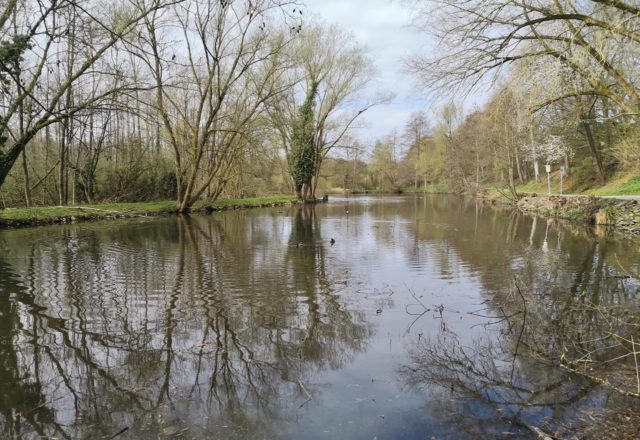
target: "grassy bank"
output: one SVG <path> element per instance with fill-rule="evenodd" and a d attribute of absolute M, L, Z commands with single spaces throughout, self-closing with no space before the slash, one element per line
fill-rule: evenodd
<path fill-rule="evenodd" d="M 599 196 L 622 195 L 640 195 L 640 176 L 634 175 L 623 175 L 625 176 L 620 176 L 609 181 L 606 185 L 586 192 L 589 194 Z"/>
<path fill-rule="evenodd" d="M 30 208 L 10 208 L 0 211 L 0 227 L 13 227 L 85 221 L 115 218 L 124 218 L 166 215 L 176 213 L 176 201 L 161 201 L 158 202 L 99 204 L 93 205 L 44 207 Z M 273 196 L 238 199 L 219 199 L 214 202 L 206 201 L 199 201 L 192 207 L 192 212 L 208 212 L 289 204 L 295 200 L 295 196 L 285 195 L 275 195 Z"/>
<path fill-rule="evenodd" d="M 599 186 L 594 182 L 590 185 L 585 184 L 579 175 L 571 175 L 565 178 L 563 184 L 564 194 L 605 196 L 618 195 L 640 195 L 640 176 L 636 173 L 621 173 L 611 177 L 605 185 Z M 547 194 L 548 190 L 546 176 L 546 174 L 542 174 L 540 182 L 533 181 L 517 186 L 516 189 L 519 193 L 530 193 Z M 558 172 L 551 174 L 551 192 L 558 195 L 560 191 L 560 177 Z"/>

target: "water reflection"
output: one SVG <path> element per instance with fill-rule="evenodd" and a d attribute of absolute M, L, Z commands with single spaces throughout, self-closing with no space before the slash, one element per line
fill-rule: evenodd
<path fill-rule="evenodd" d="M 313 244 L 318 226 L 306 210 L 296 212 L 288 240 L 262 221 L 248 226 L 229 216 L 219 221 L 207 218 L 177 218 L 163 221 L 161 226 L 140 224 L 128 228 L 111 230 L 92 225 L 61 230 L 56 238 L 43 243 L 24 242 L 12 264 L 0 256 L 1 321 L 0 380 L 2 431 L 12 438 L 35 435 L 80 438 L 114 435 L 124 429 L 151 438 L 189 432 L 189 438 L 218 436 L 243 438 L 249 431 L 267 437 L 277 436 L 272 425 L 295 417 L 291 410 L 308 400 L 309 378 L 316 370 L 340 367 L 364 347 L 372 331 L 356 312 L 344 309 L 332 294 L 332 285 L 324 267 L 321 245 L 300 249 L 287 245 L 269 261 L 242 250 L 251 245 L 306 240 Z M 234 286 L 229 286 L 228 279 L 242 280 Z"/>
<path fill-rule="evenodd" d="M 514 211 L 502 216 L 496 211 L 490 210 L 504 228 L 504 235 L 497 235 L 494 222 L 476 221 L 487 207 L 475 204 L 475 223 L 453 219 L 447 225 L 456 233 L 433 236 L 433 228 L 416 226 L 416 233 L 420 240 L 440 242 L 437 254 L 426 257 L 435 259 L 439 271 L 447 277 L 463 259 L 466 268 L 479 276 L 485 289 L 484 299 L 470 315 L 487 318 L 480 332 L 458 325 L 457 334 L 443 325 L 439 334 L 415 340 L 409 348 L 410 361 L 398 369 L 405 383 L 424 392 L 440 390 L 437 398 L 428 399 L 428 411 L 456 421 L 457 427 L 473 438 L 508 438 L 512 436 L 544 436 L 546 431 L 563 438 L 592 425 L 594 420 L 610 425 L 590 434 L 601 439 L 604 434 L 623 437 L 635 431 L 640 423 L 635 412 L 638 408 L 636 375 L 634 367 L 633 341 L 640 337 L 639 293 L 640 280 L 624 268 L 625 263 L 638 270 L 637 249 L 614 237 L 599 239 L 587 228 L 528 217 Z M 433 222 L 442 205 L 431 204 L 427 222 Z M 614 429 L 621 420 L 620 413 L 625 413 L 626 435 Z M 469 217 L 471 207 L 460 215 Z M 449 248 L 457 252 L 452 258 Z"/>
<path fill-rule="evenodd" d="M 469 438 L 482 438 L 543 437 L 550 432 L 556 437 L 564 438 L 567 432 L 563 432 L 564 424 L 574 421 L 582 408 L 590 407 L 597 384 L 588 380 L 572 377 L 565 371 L 552 368 L 522 352 L 517 359 L 510 356 L 513 352 L 502 344 L 510 341 L 480 338 L 469 344 L 463 344 L 455 334 L 444 332 L 434 338 L 418 342 L 410 352 L 411 362 L 399 369 L 399 373 L 410 387 L 426 390 L 436 387 L 440 391 L 428 403 L 429 410 L 455 421 L 457 429 L 461 429 Z"/>
<path fill-rule="evenodd" d="M 613 411 L 630 404 L 613 390 L 586 377 L 605 374 L 595 367 L 628 352 L 630 339 L 637 336 L 640 263 L 636 246 L 625 240 L 599 237 L 588 228 L 540 219 L 454 197 L 340 199 L 325 205 L 183 217 L 0 231 L 0 353 L 0 430 L 7 438 L 109 438 L 151 438 L 183 436 L 189 438 L 426 438 L 494 437 L 509 432 L 528 437 L 534 425 L 563 434 L 589 409 L 604 407 Z M 620 375 L 606 377 L 616 388 L 635 386 Z M 626 368 L 633 359 L 627 356 L 618 364 Z"/>

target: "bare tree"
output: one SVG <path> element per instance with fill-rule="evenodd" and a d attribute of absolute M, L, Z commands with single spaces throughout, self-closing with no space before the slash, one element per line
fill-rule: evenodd
<path fill-rule="evenodd" d="M 121 82 L 115 90 L 108 79 L 118 74 L 109 63 L 107 55 L 116 50 L 123 40 L 131 35 L 139 22 L 151 12 L 164 8 L 172 0 L 152 1 L 140 0 L 134 9 L 131 0 L 120 0 L 108 3 L 89 0 L 72 1 L 68 0 L 28 0 L 21 2 L 7 1 L 0 8 L 0 31 L 8 56 L 2 67 L 2 77 L 12 79 L 3 86 L 0 120 L 0 135 L 3 141 L 0 150 L 0 185 L 2 185 L 19 157 L 38 132 L 54 124 L 65 121 L 115 93 L 136 89 L 135 85 L 130 82 Z M 98 78 L 101 86 L 97 93 L 72 100 L 72 90 L 85 82 L 90 75 Z M 18 17 L 10 30 L 6 27 L 10 16 Z M 60 151 L 66 154 L 66 146 L 62 145 Z M 65 125 L 68 137 L 71 126 Z M 13 34 L 14 38 L 8 39 L 9 31 Z M 30 111 L 27 116 L 24 111 L 27 107 Z M 61 161 L 61 178 L 64 169 Z"/>
<path fill-rule="evenodd" d="M 279 91 L 277 79 L 283 70 L 279 55 L 288 41 L 280 34 L 273 35 L 265 29 L 276 11 L 281 11 L 284 3 L 273 0 L 222 2 L 192 0 L 181 3 L 170 10 L 158 11 L 145 17 L 145 33 L 140 35 L 140 50 L 133 48 L 147 66 L 156 93 L 148 104 L 159 116 L 162 122 L 164 140 L 173 153 L 178 191 L 177 206 L 180 212 L 188 211 L 191 205 L 205 193 L 215 199 L 225 186 L 242 151 L 250 146 L 250 137 L 246 130 L 262 110 L 264 101 Z"/>
<path fill-rule="evenodd" d="M 635 4 L 619 1 L 593 0 L 589 1 L 559 0 L 528 1 L 524 0 L 433 0 L 419 2 L 418 25 L 436 36 L 440 44 L 440 49 L 435 56 L 418 56 L 408 61 L 409 68 L 421 77 L 427 87 L 466 89 L 486 77 L 494 79 L 505 66 L 525 60 L 537 60 L 541 64 L 557 62 L 565 68 L 573 83 L 571 87 L 566 83 L 563 89 L 538 105 L 542 107 L 558 100 L 580 96 L 606 96 L 624 112 L 637 113 L 640 105 L 640 94 L 634 68 L 638 61 L 640 10 Z"/>
<path fill-rule="evenodd" d="M 413 152 L 415 157 L 414 162 L 415 177 L 414 180 L 414 186 L 417 191 L 421 175 L 426 189 L 427 180 L 425 163 L 426 157 L 426 142 L 427 138 L 430 134 L 430 125 L 428 117 L 424 111 L 417 111 L 412 114 L 406 124 L 403 137 L 409 148 L 410 152 Z"/>

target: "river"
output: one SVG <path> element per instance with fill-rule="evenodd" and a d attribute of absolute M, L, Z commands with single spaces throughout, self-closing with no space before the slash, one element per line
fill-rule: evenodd
<path fill-rule="evenodd" d="M 325 439 L 537 438 L 537 429 L 563 438 L 575 435 L 598 437 L 593 425 L 621 427 L 620 423 L 637 423 L 638 399 L 617 392 L 636 390 L 634 360 L 628 350 L 638 329 L 640 255 L 636 241 L 600 234 L 588 227 L 531 217 L 452 196 L 334 198 L 327 204 L 234 211 L 198 216 L 124 220 L 0 231 L 0 438 L 54 438 Z M 606 378 L 612 386 L 602 385 L 594 378 Z"/>

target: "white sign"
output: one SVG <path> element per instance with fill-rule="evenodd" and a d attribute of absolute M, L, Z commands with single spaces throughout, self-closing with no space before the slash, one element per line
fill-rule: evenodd
<path fill-rule="evenodd" d="M 549 173 L 551 172 L 551 166 L 550 164 L 546 164 L 546 172 Z"/>
<path fill-rule="evenodd" d="M 566 167 L 562 166 L 560 168 L 560 172 L 563 176 L 565 173 L 565 168 Z"/>

